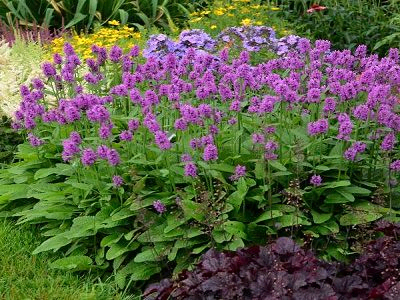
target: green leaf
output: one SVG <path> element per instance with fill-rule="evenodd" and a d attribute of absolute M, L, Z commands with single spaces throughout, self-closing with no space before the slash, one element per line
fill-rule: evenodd
<path fill-rule="evenodd" d="M 246 225 L 244 223 L 236 221 L 228 221 L 224 223 L 223 222 L 222 226 L 226 232 L 227 232 L 237 237 L 244 238 L 242 239 L 247 239 L 246 229 Z"/>
<path fill-rule="evenodd" d="M 73 19 L 65 26 L 65 29 L 67 29 L 71 27 L 72 27 L 77 24 L 83 20 L 88 16 L 84 14 L 83 14 L 79 12 L 75 14 Z"/>
<path fill-rule="evenodd" d="M 102 246 L 100 247 L 105 247 L 110 246 L 110 245 L 118 242 L 123 235 L 123 233 L 114 233 L 112 234 L 107 236 L 102 239 L 100 245 Z"/>
<path fill-rule="evenodd" d="M 332 217 L 332 213 L 320 213 L 314 210 L 311 210 L 312 218 L 313 216 L 314 223 L 319 224 L 323 223 L 330 219 Z"/>
<path fill-rule="evenodd" d="M 287 227 L 301 225 L 311 225 L 311 224 L 304 216 L 288 215 L 284 215 L 282 216 L 277 218 L 276 221 L 276 222 L 280 224 L 280 227 L 284 228 Z"/>
<path fill-rule="evenodd" d="M 382 214 L 378 213 L 362 211 L 356 211 L 358 212 L 354 212 L 343 215 L 340 219 L 340 225 L 345 226 L 355 225 L 368 223 L 376 220 L 382 217 Z"/>
<path fill-rule="evenodd" d="M 32 253 L 33 255 L 37 254 L 41 252 L 52 250 L 56 251 L 62 247 L 68 245 L 71 241 L 72 240 L 66 237 L 67 236 L 62 235 L 58 235 L 50 238 L 45 241 L 35 249 Z"/>
<path fill-rule="evenodd" d="M 335 192 L 328 194 L 325 200 L 324 199 L 324 203 L 331 204 L 346 203 L 351 202 L 346 197 L 341 194 L 337 193 L 338 192 Z"/>
<path fill-rule="evenodd" d="M 268 220 L 282 216 L 283 216 L 283 213 L 279 210 L 269 210 L 265 211 L 253 222 L 256 223 L 263 221 Z"/>
<path fill-rule="evenodd" d="M 287 168 L 280 163 L 280 162 L 272 160 L 269 160 L 268 163 L 275 169 L 277 169 L 281 171 L 287 171 Z"/>
<path fill-rule="evenodd" d="M 345 198 L 350 202 L 354 202 L 355 201 L 355 197 L 350 193 L 346 192 L 341 189 L 336 189 L 335 191 L 342 195 Z"/>
<path fill-rule="evenodd" d="M 136 249 L 140 246 L 140 243 L 136 242 L 132 242 L 129 246 L 119 243 L 112 244 L 106 254 L 106 259 L 108 260 L 112 260 L 122 255 L 127 252 L 132 251 Z"/>
<path fill-rule="evenodd" d="M 348 180 L 341 180 L 343 181 L 339 181 L 329 182 L 324 185 L 324 188 L 333 189 L 339 187 L 350 186 L 351 184 L 352 183 Z"/>
<path fill-rule="evenodd" d="M 182 200 L 181 205 L 182 203 L 182 208 L 185 214 L 185 217 L 190 218 L 188 219 L 192 218 L 200 222 L 204 221 L 205 219 L 206 211 L 204 205 L 188 200 Z"/>
<path fill-rule="evenodd" d="M 137 254 L 134 259 L 134 262 L 138 263 L 142 262 L 155 261 L 159 261 L 160 259 L 155 250 L 156 249 L 147 249 Z"/>
<path fill-rule="evenodd" d="M 152 275 L 160 273 L 161 267 L 156 263 L 137 263 L 132 260 L 123 268 L 116 274 L 116 280 L 119 287 L 122 288 L 125 286 L 125 280 L 127 275 L 131 275 L 130 279 L 133 281 L 148 280 Z"/>
<path fill-rule="evenodd" d="M 214 240 L 218 243 L 222 243 L 226 241 L 228 241 L 232 238 L 232 234 L 229 233 L 224 230 L 214 229 L 213 228 L 212 235 Z"/>
<path fill-rule="evenodd" d="M 360 187 L 356 186 L 350 186 L 348 187 L 342 187 L 340 190 L 348 193 L 362 195 L 370 195 L 371 193 L 371 191 L 365 188 Z"/>
<path fill-rule="evenodd" d="M 92 264 L 92 260 L 90 257 L 82 255 L 79 255 L 75 256 L 71 256 L 64 258 L 59 259 L 51 263 L 50 262 L 50 267 L 55 269 L 68 270 L 72 270 L 77 271 L 86 270 L 90 269 L 90 268 Z"/>

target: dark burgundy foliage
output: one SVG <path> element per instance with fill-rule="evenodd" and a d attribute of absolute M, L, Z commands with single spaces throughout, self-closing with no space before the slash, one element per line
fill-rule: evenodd
<path fill-rule="evenodd" d="M 18 38 L 24 41 L 30 41 L 39 43 L 41 45 L 48 44 L 54 39 L 68 33 L 63 27 L 58 30 L 52 30 L 46 27 L 39 26 L 35 23 L 29 26 L 25 26 L 21 25 L 17 22 L 15 23 L 14 27 L 10 27 L 5 23 L 0 20 L 0 38 L 5 41 L 11 46 L 15 41 Z"/>
<path fill-rule="evenodd" d="M 285 237 L 278 238 L 275 242 L 265 247 L 257 246 L 240 249 L 235 252 L 228 251 L 220 252 L 213 249 L 204 254 L 194 271 L 185 271 L 179 275 L 177 280 L 164 279 L 159 283 L 149 286 L 144 294 L 144 300 L 189 299 L 224 299 L 281 300 L 315 300 L 380 299 L 385 300 L 394 299 L 400 299 L 400 242 L 398 238 L 400 231 L 400 224 L 395 224 L 380 220 L 376 225 L 376 231 L 385 234 L 365 246 L 365 252 L 351 264 L 347 266 L 342 266 L 336 263 L 329 263 L 315 257 L 311 251 L 307 251 L 296 245 L 292 239 Z"/>

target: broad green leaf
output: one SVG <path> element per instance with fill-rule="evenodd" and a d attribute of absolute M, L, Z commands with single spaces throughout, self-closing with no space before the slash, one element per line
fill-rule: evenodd
<path fill-rule="evenodd" d="M 256 223 L 263 221 L 272 219 L 278 217 L 283 216 L 283 213 L 279 210 L 269 210 L 265 211 L 253 222 Z"/>
<path fill-rule="evenodd" d="M 382 214 L 378 213 L 361 211 L 357 211 L 355 212 L 349 213 L 342 216 L 341 217 L 339 221 L 340 221 L 340 225 L 345 226 L 355 225 L 368 223 L 376 220 L 382 217 Z"/>
<path fill-rule="evenodd" d="M 242 239 L 247 239 L 246 229 L 246 225 L 244 223 L 236 221 L 228 221 L 224 223 L 223 222 L 222 226 L 226 232 L 227 232 L 237 237 L 244 238 Z"/>
<path fill-rule="evenodd" d="M 50 262 L 50 267 L 55 269 L 68 270 L 80 271 L 81 270 L 89 270 L 92 264 L 92 260 L 90 257 L 82 255 L 77 255 L 79 256 L 71 256 L 59 259 L 51 263 Z"/>
<path fill-rule="evenodd" d="M 153 275 L 158 273 L 162 270 L 158 263 L 149 262 L 141 263 L 137 263 L 131 260 L 128 264 L 117 273 L 115 278 L 117 283 L 120 288 L 123 288 L 125 285 L 126 276 L 131 275 L 131 281 L 147 280 Z"/>
<path fill-rule="evenodd" d="M 228 241 L 232 238 L 232 234 L 229 233 L 224 230 L 214 229 L 213 228 L 212 235 L 214 240 L 218 243 L 222 243 L 226 241 Z"/>
<path fill-rule="evenodd" d="M 304 216 L 288 215 L 284 215 L 282 216 L 277 218 L 276 221 L 280 226 L 282 228 L 293 226 L 302 225 L 311 225 L 311 224 Z"/>
<path fill-rule="evenodd" d="M 192 218 L 200 222 L 204 221 L 205 219 L 206 211 L 204 205 L 188 200 L 182 200 L 182 208 L 186 217 L 188 218 Z"/>
<path fill-rule="evenodd" d="M 112 244 L 106 254 L 106 259 L 108 260 L 112 260 L 122 255 L 127 252 L 132 251 L 136 249 L 140 246 L 140 243 L 139 243 L 135 241 L 135 242 L 130 243 L 129 246 L 124 244 L 118 243 Z"/>
<path fill-rule="evenodd" d="M 32 253 L 33 255 L 37 254 L 41 252 L 52 250 L 56 251 L 62 247 L 68 245 L 71 241 L 71 239 L 70 239 L 64 235 L 57 235 L 48 239 L 45 241 L 35 249 Z"/>
<path fill-rule="evenodd" d="M 345 198 L 350 202 L 354 202 L 355 201 L 355 197 L 350 193 L 343 191 L 341 187 L 340 189 L 335 189 L 335 191 L 342 195 Z"/>
<path fill-rule="evenodd" d="M 229 242 L 225 248 L 226 249 L 231 251 L 235 251 L 239 248 L 243 248 L 245 245 L 242 239 L 240 238 L 235 238 L 230 242 Z"/>
<path fill-rule="evenodd" d="M 320 213 L 314 210 L 311 210 L 311 212 L 313 219 L 314 223 L 319 224 L 323 223 L 330 219 L 332 217 L 332 213 Z"/>
<path fill-rule="evenodd" d="M 79 12 L 75 14 L 73 19 L 66 25 L 65 24 L 65 29 L 67 29 L 71 27 L 72 27 L 77 24 L 83 20 L 88 16 L 84 14 L 83 14 Z"/>
<path fill-rule="evenodd" d="M 350 186 L 348 187 L 342 187 L 340 190 L 348 193 L 360 195 L 370 195 L 371 193 L 371 191 L 365 188 L 360 187 L 356 186 Z"/>
<path fill-rule="evenodd" d="M 339 181 L 329 182 L 324 185 L 324 188 L 333 189 L 339 187 L 343 187 L 352 185 L 350 184 L 352 183 L 348 180 L 341 180 L 343 181 Z"/>
<path fill-rule="evenodd" d="M 324 203 L 331 204 L 346 203 L 351 202 L 344 196 L 343 195 L 336 192 L 331 192 L 331 193 L 327 195 L 326 200 L 325 198 Z"/>
<path fill-rule="evenodd" d="M 156 253 L 155 249 L 147 249 L 137 254 L 134 259 L 134 262 L 138 263 L 143 262 L 147 262 L 158 261 L 160 260 L 160 256 Z"/>
<path fill-rule="evenodd" d="M 110 246 L 110 245 L 118 242 L 123 235 L 123 233 L 114 233 L 112 234 L 107 236 L 102 239 L 100 245 L 102 246 L 100 247 L 105 247 Z"/>
<path fill-rule="evenodd" d="M 287 171 L 287 168 L 280 163 L 280 162 L 272 160 L 268 161 L 268 162 L 274 169 L 278 169 L 280 171 Z"/>

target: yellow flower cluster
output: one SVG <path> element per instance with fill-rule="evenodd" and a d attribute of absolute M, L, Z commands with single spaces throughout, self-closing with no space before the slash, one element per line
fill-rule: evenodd
<path fill-rule="evenodd" d="M 226 27 L 233 26 L 238 26 L 263 25 L 272 26 L 276 23 L 279 23 L 278 18 L 273 12 L 279 10 L 279 8 L 274 6 L 270 6 L 266 4 L 260 4 L 251 0 L 232 0 L 229 5 L 224 1 L 220 0 L 216 0 L 213 6 L 207 10 L 194 12 L 191 15 L 189 22 L 192 28 L 202 27 L 217 31 L 222 30 Z M 270 18 L 275 18 L 274 20 Z"/>
<path fill-rule="evenodd" d="M 215 0 L 213 5 L 206 10 L 193 12 L 190 16 L 189 23 L 191 28 L 198 28 L 200 29 L 211 30 L 216 33 L 228 27 L 237 26 L 259 26 L 264 25 L 274 28 L 278 35 L 286 35 L 291 32 L 287 30 L 288 23 L 287 25 L 275 12 L 280 10 L 280 8 L 269 4 L 253 0 L 232 0 L 228 3 L 222 0 Z"/>
<path fill-rule="evenodd" d="M 93 44 L 104 47 L 108 49 L 114 45 L 123 43 L 124 48 L 130 48 L 137 43 L 141 39 L 141 35 L 139 32 L 135 32 L 134 29 L 127 26 L 120 26 L 118 21 L 111 21 L 107 24 L 114 26 L 118 26 L 118 27 L 109 28 L 103 27 L 91 34 L 86 35 L 82 34 L 75 34 L 71 37 L 62 37 L 54 39 L 49 47 L 48 51 L 51 55 L 55 53 L 62 53 L 64 43 L 67 42 L 71 43 L 78 55 L 85 59 L 92 57 L 91 48 Z"/>

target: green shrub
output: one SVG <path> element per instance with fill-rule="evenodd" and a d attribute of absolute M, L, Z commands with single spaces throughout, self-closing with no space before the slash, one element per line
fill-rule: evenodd
<path fill-rule="evenodd" d="M 319 1 L 319 5 L 327 8 L 323 10 L 308 12 L 314 2 L 302 0 L 303 1 L 280 1 L 281 9 L 281 16 L 294 24 L 296 31 L 299 35 L 310 37 L 314 39 L 326 39 L 331 41 L 334 49 L 350 49 L 354 50 L 358 45 L 363 44 L 367 45 L 370 51 L 375 50 L 382 56 L 386 55 L 390 47 L 399 47 L 400 43 L 400 24 L 398 21 L 399 11 L 399 7 L 396 1 L 386 1 L 386 3 L 382 3 L 378 1 L 349 1 L 333 0 Z"/>

